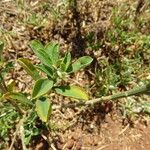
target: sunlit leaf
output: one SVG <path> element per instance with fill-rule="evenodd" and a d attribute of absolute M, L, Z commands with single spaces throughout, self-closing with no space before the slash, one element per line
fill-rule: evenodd
<path fill-rule="evenodd" d="M 71 65 L 69 67 L 67 71 L 68 72 L 70 73 L 75 72 L 89 65 L 93 60 L 90 56 L 85 56 L 81 57 L 77 60 Z"/>
<path fill-rule="evenodd" d="M 59 60 L 59 45 L 56 43 L 51 42 L 49 43 L 45 46 L 45 51 L 51 60 L 54 65 L 56 65 L 58 60 Z"/>
<path fill-rule="evenodd" d="M 39 117 L 43 122 L 47 122 L 49 117 L 51 113 L 51 111 L 52 109 L 50 100 L 46 98 L 43 98 L 36 100 L 36 108 L 35 108 L 37 113 Z"/>
<path fill-rule="evenodd" d="M 38 80 L 37 80 L 35 84 L 33 89 L 32 96 L 33 99 L 38 98 L 42 96 L 48 92 L 50 91 L 53 86 L 53 81 L 48 79 L 40 79 Z"/>
<path fill-rule="evenodd" d="M 51 60 L 45 51 L 41 49 L 40 51 L 39 49 L 36 53 L 37 57 L 40 59 L 41 63 L 45 64 L 43 65 L 51 66 L 52 65 L 52 61 Z"/>
<path fill-rule="evenodd" d="M 47 75 L 52 78 L 53 78 L 53 68 L 47 67 L 49 66 L 41 65 L 36 65 L 36 69 L 37 68 L 41 71 L 45 73 L 47 74 L 45 75 Z"/>
<path fill-rule="evenodd" d="M 36 40 L 32 40 L 30 43 L 30 46 L 36 55 L 36 51 L 43 49 L 44 51 L 44 46 L 43 45 L 40 41 Z"/>
<path fill-rule="evenodd" d="M 75 86 L 62 86 L 54 88 L 55 91 L 57 91 L 55 92 L 64 96 L 75 98 L 75 99 L 88 100 L 88 95 L 85 91 L 85 90 L 79 87 Z"/>
<path fill-rule="evenodd" d="M 3 99 L 12 100 L 17 101 L 24 104 L 29 105 L 33 105 L 31 101 L 28 99 L 27 98 L 24 94 L 15 92 L 9 92 L 3 95 Z"/>
<path fill-rule="evenodd" d="M 29 60 L 24 58 L 20 58 L 19 60 L 18 58 L 18 62 L 25 70 L 34 80 L 36 80 L 40 79 L 40 76 L 38 72 L 34 66 L 33 64 L 32 66 L 32 64 Z"/>
<path fill-rule="evenodd" d="M 70 64 L 71 60 L 71 54 L 70 53 L 66 53 L 66 54 L 63 60 L 62 61 L 61 66 L 61 70 L 65 72 L 68 68 Z"/>
<path fill-rule="evenodd" d="M 52 65 L 52 63 L 51 59 L 48 54 L 44 51 L 44 47 L 39 41 L 35 40 L 33 40 L 32 42 L 31 40 L 30 46 L 37 57 L 40 59 L 41 63 L 42 63 L 48 66 L 51 65 Z"/>

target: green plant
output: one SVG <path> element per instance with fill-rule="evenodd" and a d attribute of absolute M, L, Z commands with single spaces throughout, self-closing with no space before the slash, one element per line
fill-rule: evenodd
<path fill-rule="evenodd" d="M 30 44 L 30 46 L 35 54 L 40 59 L 41 63 L 37 65 L 34 65 L 27 59 L 22 58 L 18 59 L 19 64 L 23 67 L 26 71 L 35 81 L 32 92 L 32 101 L 35 105 L 35 109 L 38 115 L 43 122 L 47 122 L 52 110 L 51 108 L 52 106 L 51 101 L 49 97 L 49 93 L 53 91 L 64 96 L 71 97 L 75 99 L 87 100 L 89 99 L 87 93 L 81 88 L 77 86 L 73 85 L 69 85 L 65 83 L 70 74 L 78 71 L 83 68 L 87 66 L 91 63 L 93 59 L 89 56 L 85 56 L 81 57 L 78 59 L 73 63 L 71 61 L 71 56 L 70 52 L 66 53 L 64 57 L 62 59 L 59 54 L 60 49 L 58 44 L 51 42 L 49 43 L 45 46 L 42 45 L 42 43 L 36 40 L 33 40 Z M 41 76 L 39 72 L 43 72 L 45 75 Z"/>
<path fill-rule="evenodd" d="M 0 41 L 0 100 L 1 104 L 6 108 L 6 104 L 9 104 L 13 108 L 11 113 L 8 109 L 4 110 L 7 112 L 1 112 L 0 117 L 0 122 L 2 126 L 1 131 L 2 129 L 1 135 L 7 135 L 9 128 L 15 128 L 12 123 L 12 118 L 21 119 L 21 120 L 18 124 L 23 128 L 22 141 L 26 144 L 28 144 L 32 136 L 39 134 L 41 132 L 36 126 L 36 121 L 38 117 L 43 121 L 41 122 L 47 122 L 51 113 L 52 109 L 52 103 L 49 95 L 52 91 L 62 95 L 74 98 L 83 101 L 88 100 L 88 96 L 86 92 L 80 87 L 73 85 L 68 85 L 66 81 L 70 74 L 75 72 L 87 66 L 92 62 L 92 58 L 88 56 L 85 56 L 78 59 L 73 63 L 71 61 L 71 55 L 68 51 L 63 58 L 60 57 L 59 52 L 59 45 L 54 43 L 48 43 L 45 47 L 38 41 L 35 40 L 30 43 L 30 45 L 34 52 L 38 57 L 40 59 L 41 63 L 37 65 L 33 65 L 28 59 L 21 58 L 17 60 L 19 63 L 35 81 L 35 83 L 33 87 L 32 94 L 20 92 L 14 91 L 14 82 L 7 82 L 4 77 L 9 70 L 13 68 L 13 62 L 5 62 L 2 56 L 3 51 L 4 47 L 4 43 Z M 5 115 L 7 116 L 10 126 L 5 126 L 3 120 Z M 14 114 L 14 107 L 18 111 Z M 42 72 L 46 75 L 41 75 L 40 72 Z"/>
<path fill-rule="evenodd" d="M 33 79 L 35 82 L 33 87 L 32 94 L 28 93 L 18 92 L 14 91 L 13 87 L 13 83 L 9 84 L 5 81 L 4 74 L 8 72 L 13 66 L 11 62 L 4 63 L 3 59 L 1 57 L 0 80 L 0 99 L 3 105 L 5 102 L 15 107 L 18 112 L 18 116 L 20 119 L 19 123 L 21 130 L 21 137 L 23 145 L 28 144 L 32 136 L 39 134 L 41 131 L 36 128 L 36 119 L 39 117 L 44 124 L 45 122 L 46 127 L 49 127 L 49 123 L 47 124 L 49 120 L 50 115 L 53 109 L 68 108 L 76 107 L 81 106 L 92 105 L 106 101 L 111 100 L 116 100 L 120 98 L 127 97 L 138 94 L 143 93 L 150 90 L 150 86 L 149 81 L 146 85 L 136 88 L 123 92 L 108 96 L 90 100 L 88 95 L 85 90 L 80 87 L 74 85 L 70 85 L 67 80 L 72 72 L 74 73 L 84 68 L 90 64 L 93 59 L 88 56 L 84 56 L 79 58 L 73 62 L 71 60 L 71 55 L 68 51 L 62 58 L 60 55 L 60 49 L 58 44 L 51 42 L 44 46 L 40 41 L 34 40 L 29 44 L 35 54 L 40 59 L 41 63 L 34 66 L 28 59 L 22 58 L 18 59 L 18 62 L 26 71 Z M 77 100 L 70 104 L 64 104 L 53 106 L 53 102 L 51 100 L 50 94 L 52 92 L 75 99 Z M 2 55 L 4 45 L 1 41 L 0 46 L 0 52 Z M 107 70 L 112 74 L 113 70 Z M 6 127 L 7 130 L 11 127 Z"/>
<path fill-rule="evenodd" d="M 41 127 L 45 124 L 41 124 L 41 125 L 40 129 L 37 125 L 38 119 L 38 117 L 35 111 L 34 112 L 34 108 L 30 110 L 28 110 L 28 114 L 25 119 L 23 124 L 25 125 L 23 125 L 24 131 L 24 142 L 26 145 L 29 144 L 30 141 L 32 137 L 39 135 L 42 133 L 43 127 Z"/>
<path fill-rule="evenodd" d="M 37 55 L 41 62 L 41 64 L 37 65 L 32 65 L 32 64 L 28 59 L 20 58 L 18 61 L 31 77 L 35 80 L 35 84 L 33 88 L 32 94 L 32 98 L 28 99 L 26 95 L 23 93 L 19 92 L 15 92 L 8 89 L 13 89 L 7 87 L 11 85 L 6 85 L 3 75 L 6 70 L 6 65 L 1 67 L 0 79 L 1 79 L 0 85 L 1 93 L 1 100 L 6 100 L 10 102 L 16 108 L 17 108 L 20 113 L 21 114 L 25 112 L 16 104 L 16 102 L 20 102 L 26 105 L 26 107 L 27 107 L 31 108 L 35 106 L 35 110 L 36 110 L 38 115 L 42 121 L 47 122 L 48 119 L 51 112 L 51 102 L 47 95 L 45 98 L 44 95 L 49 94 L 52 90 L 61 95 L 70 97 L 83 100 L 88 100 L 88 96 L 86 92 L 81 88 L 76 86 L 66 85 L 61 85 L 62 81 L 66 81 L 66 80 L 69 75 L 70 74 L 75 72 L 87 66 L 92 62 L 92 58 L 88 56 L 85 56 L 80 58 L 73 63 L 71 63 L 71 56 L 69 52 L 62 58 L 60 57 L 59 52 L 59 45 L 54 43 L 48 43 L 45 47 L 38 41 L 35 40 L 30 43 L 31 47 L 36 55 Z M 45 73 L 45 77 L 40 75 L 38 70 Z M 3 49 L 3 44 L 2 42 L 0 46 L 1 50 L 1 54 Z"/>
<path fill-rule="evenodd" d="M 104 43 L 104 47 L 105 48 L 101 47 L 102 57 L 99 62 L 100 68 L 96 68 L 96 79 L 95 81 L 97 88 L 95 96 L 99 97 L 115 93 L 123 90 L 128 89 L 138 83 L 143 82 L 143 77 L 145 78 L 146 74 L 149 74 L 149 51 L 150 45 L 149 34 L 147 34 L 147 28 L 143 26 L 138 27 L 138 21 L 135 22 L 133 12 L 130 7 L 123 3 L 123 7 L 117 7 L 113 12 L 111 18 L 111 23 L 105 35 Z M 133 114 L 135 114 L 135 108 L 140 108 L 141 111 L 137 114 L 142 113 L 147 111 L 149 106 L 147 101 L 143 107 L 143 102 L 138 102 L 136 97 L 132 97 L 128 100 L 119 101 L 119 105 L 117 104 L 122 111 L 126 113 L 125 117 L 132 118 Z M 88 36 L 93 42 L 92 36 Z M 141 29 L 144 28 L 145 32 Z M 147 14 L 145 12 L 143 15 Z M 147 108 L 146 107 L 147 104 Z"/>
<path fill-rule="evenodd" d="M 4 103 L 0 103 L 0 128 L 1 126 L 0 131 L 0 149 L 6 149 L 6 146 L 10 145 L 8 144 L 10 139 L 9 137 L 11 137 L 8 135 L 13 134 L 11 133 L 15 130 L 14 121 L 17 122 L 19 118 L 18 111 L 17 113 L 14 107 L 13 107 L 8 103 L 2 104 Z"/>
<path fill-rule="evenodd" d="M 12 105 L 16 107 L 20 113 L 23 113 L 21 109 L 17 106 L 16 101 L 12 101 L 15 100 L 16 100 L 20 102 L 25 104 L 26 105 L 32 105 L 32 102 L 28 99 L 26 97 L 23 93 L 17 92 L 13 92 L 13 88 L 12 86 L 14 85 L 13 82 L 9 84 L 8 85 L 4 79 L 5 74 L 8 72 L 9 72 L 9 70 L 13 68 L 13 62 L 4 62 L 3 58 L 2 57 L 3 50 L 4 46 L 4 43 L 2 42 L 0 42 L 0 55 L 1 53 L 0 58 L 0 96 L 1 94 L 0 100 L 3 101 L 9 101 Z"/>
<path fill-rule="evenodd" d="M 23 93 L 15 92 L 14 91 L 14 81 L 10 82 L 9 83 L 6 79 L 5 81 L 5 77 L 9 71 L 13 68 L 13 65 L 14 63 L 10 61 L 5 61 L 3 57 L 2 56 L 4 47 L 4 43 L 0 41 L 0 110 L 1 108 L 0 115 L 0 127 L 1 125 L 0 134 L 0 140 L 3 141 L 0 145 L 0 149 L 5 148 L 5 146 L 7 146 L 10 139 L 10 135 L 16 130 L 15 124 L 17 124 L 19 119 L 21 118 L 23 113 L 24 113 L 24 110 L 29 108 L 28 104 L 30 105 L 31 103 L 26 97 Z M 21 102 L 22 103 L 17 103 L 17 102 Z"/>

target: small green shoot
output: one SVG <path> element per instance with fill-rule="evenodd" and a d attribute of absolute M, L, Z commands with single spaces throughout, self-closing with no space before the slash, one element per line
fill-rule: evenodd
<path fill-rule="evenodd" d="M 90 98 L 89 97 L 85 91 L 85 90 L 77 86 L 65 85 L 60 85 L 61 81 L 65 80 L 71 73 L 74 73 L 84 68 L 89 65 L 92 61 L 93 59 L 89 56 L 85 56 L 81 57 L 78 59 L 73 63 L 71 61 L 71 55 L 68 51 L 63 58 L 60 55 L 60 48 L 58 44 L 56 43 L 51 42 L 44 46 L 41 42 L 37 40 L 34 40 L 30 42 L 30 46 L 35 54 L 39 59 L 41 63 L 37 65 L 33 65 L 29 60 L 23 58 L 19 59 L 18 60 L 19 64 L 23 67 L 30 76 L 35 80 L 35 84 L 32 91 L 32 99 L 36 100 L 35 106 L 36 104 L 36 110 L 39 117 L 43 122 L 47 122 L 50 115 L 51 105 L 50 101 L 47 97 L 50 92 L 54 91 L 59 94 L 65 96 L 80 100 L 87 100 Z M 44 73 L 47 78 L 43 78 L 43 77 L 39 75 L 39 71 Z"/>

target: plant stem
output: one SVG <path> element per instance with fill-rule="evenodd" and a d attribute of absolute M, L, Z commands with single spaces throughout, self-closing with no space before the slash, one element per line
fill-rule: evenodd
<path fill-rule="evenodd" d="M 116 100 L 120 98 L 127 97 L 135 95 L 144 93 L 150 90 L 150 83 L 148 83 L 148 84 L 141 87 L 137 87 L 133 89 L 123 92 L 120 92 L 113 95 L 101 97 L 102 98 L 98 98 L 87 101 L 83 101 L 76 103 L 68 104 L 64 104 L 60 106 L 53 106 L 53 109 L 69 108 L 79 107 L 80 106 L 95 105 L 95 104 L 111 100 L 115 101 Z"/>

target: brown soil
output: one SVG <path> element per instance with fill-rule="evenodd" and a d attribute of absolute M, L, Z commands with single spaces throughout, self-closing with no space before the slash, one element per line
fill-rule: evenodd
<path fill-rule="evenodd" d="M 92 112 L 94 114 L 90 114 L 91 112 L 87 112 L 81 113 L 78 117 L 76 116 L 75 122 L 69 121 L 70 125 L 69 127 L 65 128 L 66 124 L 65 119 L 63 117 L 57 121 L 57 127 L 61 127 L 58 131 L 54 133 L 54 131 L 50 136 L 51 141 L 52 139 L 51 146 L 50 148 L 48 145 L 49 144 L 44 141 L 45 144 L 43 146 L 43 142 L 37 141 L 37 145 L 31 148 L 31 150 L 35 149 L 40 150 L 38 149 L 45 150 L 70 150 L 68 149 L 77 150 L 131 150 L 146 150 L 150 149 L 150 138 L 149 134 L 150 130 L 150 125 L 145 122 L 135 121 L 134 124 L 127 122 L 123 124 L 127 125 L 123 125 L 122 117 L 117 117 L 120 115 L 112 112 L 115 112 L 113 111 L 112 111 L 106 115 L 105 115 L 101 112 L 97 110 L 97 112 Z"/>
<path fill-rule="evenodd" d="M 89 124 L 86 128 L 86 129 L 82 130 L 84 129 L 78 125 L 78 126 L 70 131 L 66 131 L 68 132 L 62 135 L 62 136 L 65 140 L 65 144 L 63 144 L 57 143 L 58 150 L 59 149 L 68 149 L 81 150 L 79 149 L 88 150 L 93 150 L 91 149 L 100 150 L 131 150 L 146 150 L 150 149 L 150 141 L 149 143 L 150 138 L 149 134 L 150 128 L 139 124 L 134 126 L 133 128 L 128 125 L 126 126 L 122 126 L 122 124 L 116 120 L 112 120 L 110 116 L 108 114 L 105 122 L 98 126 L 97 127 L 97 131 L 94 131 L 94 123 Z"/>
<path fill-rule="evenodd" d="M 94 53 L 85 49 L 86 44 L 85 39 L 85 34 L 93 32 L 95 36 L 95 40 L 104 39 L 105 32 L 110 24 L 110 19 L 113 7 L 124 1 L 95 0 L 95 1 L 90 0 L 80 1 L 81 2 L 79 6 L 80 11 L 76 12 L 77 10 L 73 8 L 67 11 L 63 18 L 57 21 L 50 20 L 45 28 L 39 29 L 34 28 L 32 25 L 27 25 L 23 23 L 23 20 L 27 15 L 33 11 L 37 12 L 40 11 L 33 2 L 31 6 L 31 12 L 30 11 L 27 6 L 25 12 L 19 10 L 14 1 L 6 1 L 4 0 L 0 2 L 0 26 L 7 34 L 0 36 L 7 41 L 5 55 L 5 59 L 10 60 L 15 60 L 21 57 L 29 58 L 31 60 L 36 64 L 38 61 L 28 46 L 29 41 L 35 38 L 39 39 L 44 43 L 51 40 L 55 40 L 59 42 L 63 50 L 62 53 L 70 48 L 73 56 L 76 57 L 90 53 L 94 57 L 99 57 Z M 64 111 L 54 111 L 52 117 L 52 123 L 56 125 L 57 127 L 56 131 L 52 130 L 50 134 L 48 131 L 41 136 L 31 142 L 29 150 L 70 150 L 68 149 L 77 150 L 150 150 L 150 131 L 149 120 L 139 121 L 137 120 L 133 123 L 124 121 L 119 113 L 113 105 L 106 108 L 107 103 L 105 106 L 97 106 L 97 108 L 81 111 L 81 108 L 74 110 L 68 109 Z M 17 89 L 26 92 L 30 90 L 32 85 L 31 80 L 17 63 L 15 69 L 6 79 L 13 78 L 17 81 Z M 83 85 L 90 84 L 89 78 L 85 80 L 85 73 L 79 73 L 75 78 L 76 81 Z M 49 139 L 50 143 L 47 143 L 47 138 L 43 135 L 49 135 Z M 56 102 L 62 101 L 62 96 L 60 99 L 58 98 Z M 11 30 L 14 34 L 8 34 Z M 44 13 L 42 14 L 46 15 L 46 11 L 41 13 Z"/>

